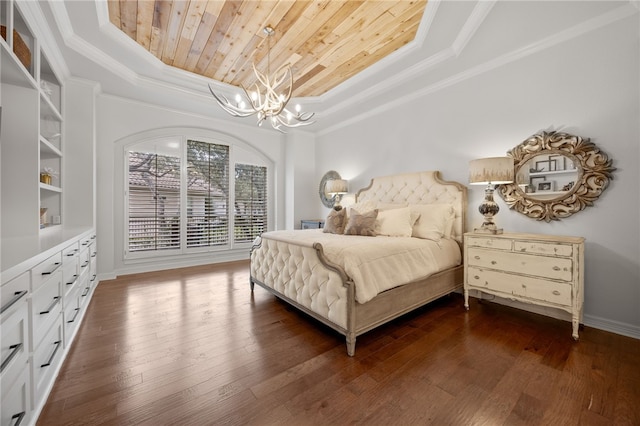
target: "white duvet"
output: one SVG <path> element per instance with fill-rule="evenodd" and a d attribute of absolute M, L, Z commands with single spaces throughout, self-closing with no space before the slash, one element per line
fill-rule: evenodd
<path fill-rule="evenodd" d="M 427 239 L 407 237 L 394 237 L 380 236 L 372 237 L 339 235 L 327 233 L 323 233 L 321 229 L 311 230 L 273 231 L 262 234 L 262 238 L 278 240 L 311 247 L 317 242 L 321 244 L 325 255 L 329 261 L 343 268 L 354 283 L 357 303 L 365 303 L 381 292 L 431 275 L 435 273 L 461 264 L 461 252 L 458 244 L 455 240 L 443 239 L 438 242 Z"/>

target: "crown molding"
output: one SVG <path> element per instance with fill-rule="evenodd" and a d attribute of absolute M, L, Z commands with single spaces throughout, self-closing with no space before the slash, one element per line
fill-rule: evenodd
<path fill-rule="evenodd" d="M 332 132 L 370 117 L 397 108 L 406 103 L 416 100 L 434 92 L 441 90 L 505 65 L 578 37 L 638 13 L 633 7 L 625 5 L 547 37 L 512 51 L 453 75 L 405 96 L 370 109 L 347 120 L 342 120 L 336 124 L 318 132 L 318 135 L 325 135 Z M 447 58 L 454 55 L 453 48 L 440 53 Z M 337 113 L 339 108 L 324 111 L 327 115 Z"/>

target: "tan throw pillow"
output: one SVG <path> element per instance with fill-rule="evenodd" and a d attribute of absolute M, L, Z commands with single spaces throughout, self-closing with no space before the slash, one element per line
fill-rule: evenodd
<path fill-rule="evenodd" d="M 346 213 L 346 209 L 343 208 L 339 210 L 332 209 L 328 215 L 325 221 L 323 232 L 328 233 L 339 234 L 343 234 L 345 229 L 347 216 Z"/>
<path fill-rule="evenodd" d="M 379 211 L 375 209 L 361 215 L 357 210 L 351 209 L 348 221 L 344 233 L 346 235 L 376 236 L 375 228 L 376 226 L 376 219 Z"/>

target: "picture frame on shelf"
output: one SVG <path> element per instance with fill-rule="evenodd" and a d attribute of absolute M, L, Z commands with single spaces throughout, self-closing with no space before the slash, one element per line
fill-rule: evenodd
<path fill-rule="evenodd" d="M 535 169 L 538 171 L 543 172 L 556 171 L 557 169 L 557 161 L 549 157 L 548 159 L 535 162 Z"/>
<path fill-rule="evenodd" d="M 536 188 L 536 192 L 550 192 L 555 190 L 555 182 L 553 181 L 543 181 L 538 183 Z"/>
<path fill-rule="evenodd" d="M 549 159 L 550 161 L 554 161 L 556 167 L 555 171 L 562 171 L 567 170 L 567 159 L 564 155 L 560 155 L 557 154 L 553 155 L 549 155 Z"/>

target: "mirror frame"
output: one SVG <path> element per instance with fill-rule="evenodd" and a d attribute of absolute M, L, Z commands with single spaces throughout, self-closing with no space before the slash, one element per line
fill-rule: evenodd
<path fill-rule="evenodd" d="M 543 154 L 553 154 L 564 155 L 573 161 L 578 170 L 578 177 L 572 188 L 564 194 L 552 199 L 537 199 L 524 192 L 516 183 L 498 185 L 497 191 L 509 207 L 531 218 L 541 221 L 559 220 L 570 216 L 592 205 L 606 188 L 613 177 L 612 172 L 616 170 L 612 165 L 612 160 L 593 143 L 589 139 L 562 132 L 551 131 L 538 133 L 530 137 L 517 146 L 507 152 L 514 160 L 514 174 L 534 157 Z"/>
<path fill-rule="evenodd" d="M 335 201 L 334 197 L 325 192 L 327 182 L 330 180 L 342 179 L 339 173 L 332 170 L 325 173 L 320 182 L 319 187 L 319 196 L 323 205 L 328 208 L 334 207 Z"/>

